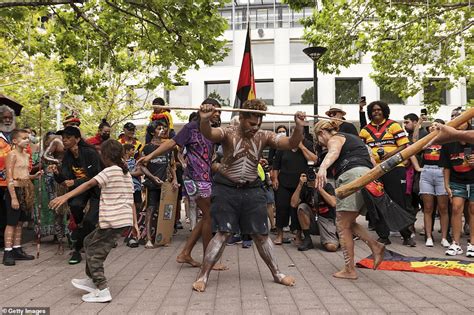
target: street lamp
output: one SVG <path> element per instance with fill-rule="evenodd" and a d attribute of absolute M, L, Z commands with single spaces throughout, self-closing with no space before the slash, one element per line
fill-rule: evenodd
<path fill-rule="evenodd" d="M 314 108 L 313 109 L 314 115 L 318 115 L 318 87 L 317 82 L 318 84 L 317 71 L 317 62 L 326 51 L 327 49 L 328 48 L 317 46 L 313 47 L 308 47 L 304 49 L 303 50 L 303 51 L 307 56 L 313 60 L 314 69 L 313 78 L 313 104 Z"/>

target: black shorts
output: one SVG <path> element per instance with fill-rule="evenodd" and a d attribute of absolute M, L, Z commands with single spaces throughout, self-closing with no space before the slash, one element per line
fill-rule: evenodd
<path fill-rule="evenodd" d="M 20 222 L 27 222 L 30 218 L 28 214 L 30 213 L 26 211 L 26 205 L 22 196 L 23 192 L 23 188 L 15 187 L 15 191 L 20 205 L 20 209 L 13 209 L 11 206 L 11 196 L 7 188 L 5 192 L 5 198 L 6 218 L 7 216 L 6 224 L 10 226 L 16 226 Z"/>
<path fill-rule="evenodd" d="M 266 202 L 266 194 L 263 187 L 245 188 L 238 188 L 228 186 L 214 182 L 211 197 L 211 211 L 213 232 L 224 232 L 248 234 L 259 234 L 264 235 L 268 234 L 268 222 Z"/>
<path fill-rule="evenodd" d="M 160 202 L 161 193 L 161 189 L 154 189 L 146 188 L 146 207 L 153 207 L 154 209 L 158 209 Z"/>

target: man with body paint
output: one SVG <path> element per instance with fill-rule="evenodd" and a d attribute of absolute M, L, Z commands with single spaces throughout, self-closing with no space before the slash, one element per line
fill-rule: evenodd
<path fill-rule="evenodd" d="M 281 150 L 289 150 L 297 147 L 299 143 L 303 140 L 305 113 L 299 112 L 295 114 L 296 129 L 290 138 L 283 135 L 278 135 L 273 132 L 260 130 L 263 115 L 244 113 L 239 114 L 239 123 L 233 126 L 215 128 L 211 127 L 211 118 L 216 112 L 216 107 L 205 103 L 200 109 L 200 129 L 203 136 L 215 143 L 221 143 L 223 150 L 223 156 L 219 169 L 215 176 L 212 194 L 211 213 L 215 235 L 210 242 L 205 252 L 204 261 L 197 279 L 193 285 L 193 289 L 200 292 L 205 291 L 211 269 L 221 257 L 227 240 L 235 233 L 250 234 L 255 243 L 260 255 L 271 271 L 275 282 L 292 287 L 295 283 L 295 279 L 280 272 L 273 254 L 272 243 L 268 236 L 268 225 L 265 192 L 262 186 L 262 182 L 258 177 L 257 167 L 264 148 L 268 146 Z M 255 99 L 246 101 L 243 105 L 244 109 L 262 110 L 266 111 L 267 107 L 263 101 Z"/>

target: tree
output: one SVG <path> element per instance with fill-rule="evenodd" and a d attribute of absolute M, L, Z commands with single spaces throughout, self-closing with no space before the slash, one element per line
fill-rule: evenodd
<path fill-rule="evenodd" d="M 301 21 L 305 27 L 304 37 L 311 45 L 326 46 L 328 50 L 318 63 L 318 70 L 327 73 L 338 73 L 341 67 L 347 67 L 360 62 L 360 54 L 371 53 L 373 70 L 371 76 L 379 86 L 398 95 L 404 99 L 426 89 L 430 78 L 447 78 L 445 87 L 449 88 L 456 84 L 464 84 L 466 77 L 472 85 L 473 48 L 472 41 L 474 23 L 470 6 L 468 1 L 454 3 L 450 1 L 440 0 L 421 1 L 415 0 L 343 0 L 337 1 L 323 0 L 321 7 L 315 8 L 313 15 Z M 313 6 L 319 2 L 306 0 L 286 0 L 291 7 L 298 10 L 306 6 Z M 427 95 L 426 100 L 435 100 L 431 102 L 424 101 L 431 113 L 437 111 L 439 104 L 437 98 Z M 440 92 L 430 90 L 435 96 Z"/>
<path fill-rule="evenodd" d="M 314 88 L 313 86 L 308 88 L 302 93 L 301 98 L 300 104 L 313 104 L 314 100 Z"/>
<path fill-rule="evenodd" d="M 182 81 L 185 71 L 222 60 L 226 55 L 225 40 L 220 38 L 226 27 L 226 22 L 217 12 L 226 0 L 215 1 L 207 0 L 183 1 L 161 0 L 91 0 L 86 1 L 69 1 L 65 5 L 43 6 L 54 1 L 14 1 L 16 6 L 0 10 L 0 42 L 7 50 L 8 57 L 0 61 L 1 82 L 0 91 L 15 96 L 22 90 L 22 94 L 29 97 L 21 102 L 29 108 L 35 106 L 41 93 L 49 95 L 51 99 L 58 100 L 59 90 L 66 90 L 64 104 L 81 112 L 86 128 L 89 124 L 95 127 L 104 116 L 117 124 L 122 117 L 130 117 L 138 110 L 143 110 L 144 100 L 134 93 L 131 88 L 150 91 L 162 84 L 166 89 Z M 31 77 L 36 78 L 35 72 L 37 68 L 29 66 L 35 62 L 48 63 L 49 70 L 55 77 L 57 87 L 54 91 L 42 86 L 42 80 L 37 80 L 37 86 L 22 78 L 4 77 L 4 73 L 17 73 L 14 67 L 31 69 Z M 29 89 L 36 91 L 33 99 Z"/>

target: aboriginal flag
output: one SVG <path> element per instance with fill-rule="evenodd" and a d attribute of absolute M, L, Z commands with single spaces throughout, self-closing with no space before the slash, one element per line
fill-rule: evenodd
<path fill-rule="evenodd" d="M 469 277 L 474 278 L 474 261 L 465 261 L 452 258 L 441 258 L 419 257 L 408 257 L 392 251 L 386 250 L 385 252 L 384 261 L 379 265 L 378 270 L 387 270 L 398 271 L 415 272 L 440 275 Z M 357 263 L 358 268 L 368 268 L 372 269 L 373 265 L 373 256 L 366 257 Z"/>
<path fill-rule="evenodd" d="M 234 104 L 234 108 L 241 108 L 244 102 L 247 100 L 256 99 L 255 80 L 253 70 L 253 64 L 251 52 L 250 26 L 250 22 L 247 30 L 246 41 L 244 53 L 238 82 L 235 101 Z"/>

